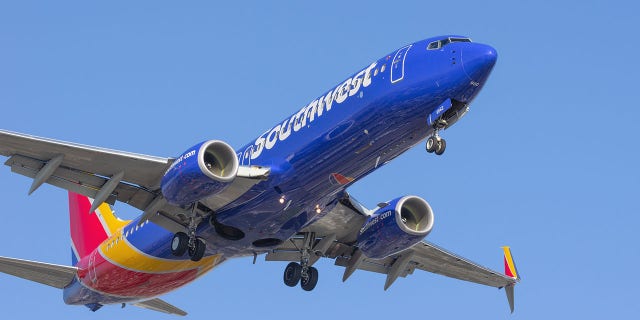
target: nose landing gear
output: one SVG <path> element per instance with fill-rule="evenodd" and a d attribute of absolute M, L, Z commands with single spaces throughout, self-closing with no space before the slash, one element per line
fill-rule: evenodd
<path fill-rule="evenodd" d="M 442 155 L 446 148 L 446 141 L 440 137 L 439 132 L 448 126 L 450 124 L 443 118 L 446 113 L 442 113 L 444 114 L 438 118 L 432 124 L 434 130 L 434 134 L 427 138 L 426 147 L 426 151 L 429 153 L 434 153 L 437 155 Z"/>
<path fill-rule="evenodd" d="M 435 135 L 431 136 L 427 139 L 426 146 L 426 151 L 429 153 L 434 153 L 437 155 L 442 155 L 444 152 L 446 148 L 446 141 L 442 138 L 436 133 Z"/>

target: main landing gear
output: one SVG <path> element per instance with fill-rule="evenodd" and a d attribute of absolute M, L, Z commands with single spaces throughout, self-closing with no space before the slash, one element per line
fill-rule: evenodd
<path fill-rule="evenodd" d="M 304 241 L 304 246 L 301 250 L 301 263 L 292 262 L 288 264 L 284 271 L 283 279 L 285 284 L 290 287 L 293 287 L 300 283 L 301 288 L 306 291 L 311 291 L 316 287 L 319 276 L 318 270 L 316 268 L 309 265 L 310 260 L 311 248 L 312 243 L 315 239 L 315 235 L 312 233 L 306 233 Z"/>
<path fill-rule="evenodd" d="M 206 243 L 201 239 L 196 237 L 196 230 L 199 220 L 196 214 L 196 206 L 194 205 L 191 210 L 191 216 L 189 220 L 188 234 L 184 232 L 176 232 L 171 242 L 171 251 L 174 256 L 183 256 L 185 252 L 187 252 L 191 260 L 195 262 L 200 261 L 204 256 L 206 249 Z"/>
<path fill-rule="evenodd" d="M 318 270 L 316 268 L 307 266 L 306 268 L 302 265 L 295 262 L 290 262 L 285 269 L 283 279 L 286 286 L 293 287 L 300 283 L 302 289 L 306 291 L 312 291 L 317 284 L 319 276 Z"/>
<path fill-rule="evenodd" d="M 203 257 L 205 252 L 206 246 L 205 242 L 201 239 L 195 237 L 193 238 L 189 237 L 186 233 L 182 232 L 177 232 L 174 236 L 171 243 L 171 251 L 174 256 L 182 256 L 187 251 L 189 256 L 192 261 L 200 261 Z"/>

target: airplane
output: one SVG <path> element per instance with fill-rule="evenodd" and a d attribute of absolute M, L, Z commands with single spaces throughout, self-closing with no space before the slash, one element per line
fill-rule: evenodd
<path fill-rule="evenodd" d="M 282 277 L 285 285 L 311 291 L 318 283 L 318 271 L 313 265 L 321 258 L 334 259 L 336 265 L 344 267 L 344 282 L 358 269 L 386 274 L 385 291 L 399 278 L 412 274 L 417 269 L 505 290 L 511 312 L 514 308 L 514 285 L 520 281 L 509 247 L 504 247 L 504 274 L 481 266 L 424 240 L 434 226 L 434 213 L 428 202 L 416 195 L 400 196 L 368 209 L 347 192 L 349 186 L 425 140 L 427 152 L 442 156 L 447 146 L 442 134 L 468 112 L 470 104 L 485 84 L 496 62 L 497 52 L 492 46 L 473 42 L 466 36 L 446 35 L 410 43 L 369 64 L 270 128 L 246 145 L 235 150 L 225 142 L 213 139 L 200 142 L 176 157 L 157 157 L 84 145 L 0 130 L 0 152 L 13 172 L 33 179 L 29 195 L 45 183 L 68 190 L 72 254 L 71 267 L 0 256 L 1 272 L 62 289 L 65 304 L 84 305 L 94 312 L 105 305 L 127 304 L 176 315 L 187 315 L 184 311 L 157 297 L 192 282 L 228 259 L 264 255 L 267 261 L 289 262 Z M 126 221 L 115 216 L 110 207 L 118 201 L 142 211 L 140 217 Z"/>

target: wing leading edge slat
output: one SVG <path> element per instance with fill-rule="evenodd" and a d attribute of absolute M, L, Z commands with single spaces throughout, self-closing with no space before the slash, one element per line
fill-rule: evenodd
<path fill-rule="evenodd" d="M 17 154 L 39 160 L 48 161 L 63 153 L 64 159 L 60 165 L 67 167 L 107 177 L 111 176 L 125 169 L 123 180 L 151 189 L 159 187 L 160 178 L 172 163 L 173 159 L 152 156 L 90 146 L 28 135 L 4 130 L 0 130 L 0 155 L 9 157 Z"/>

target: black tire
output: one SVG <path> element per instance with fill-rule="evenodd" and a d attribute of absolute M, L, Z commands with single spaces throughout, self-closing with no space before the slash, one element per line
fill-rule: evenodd
<path fill-rule="evenodd" d="M 306 279 L 302 278 L 300 282 L 302 289 L 306 291 L 311 291 L 315 288 L 318 281 L 318 275 L 319 277 L 318 271 L 315 267 L 310 267 L 307 272 L 308 277 Z"/>
<path fill-rule="evenodd" d="M 186 233 L 182 232 L 177 232 L 174 236 L 171 243 L 171 251 L 174 256 L 183 256 L 186 251 L 188 247 L 189 239 L 189 238 Z"/>
<path fill-rule="evenodd" d="M 200 261 L 203 257 L 206 249 L 206 245 L 205 242 L 200 239 L 196 239 L 195 244 L 195 248 L 189 248 L 189 255 L 191 260 L 195 262 Z"/>
<path fill-rule="evenodd" d="M 446 148 L 446 142 L 444 139 L 440 139 L 437 145 L 435 152 L 436 155 L 442 155 L 444 152 Z"/>
<path fill-rule="evenodd" d="M 285 285 L 292 287 L 296 286 L 301 279 L 302 266 L 299 264 L 294 262 L 290 262 L 285 269 L 284 273 L 283 278 Z"/>
<path fill-rule="evenodd" d="M 432 153 L 435 151 L 436 151 L 438 143 L 437 139 L 433 136 L 432 136 L 428 138 L 426 142 L 426 150 L 428 153 Z"/>

